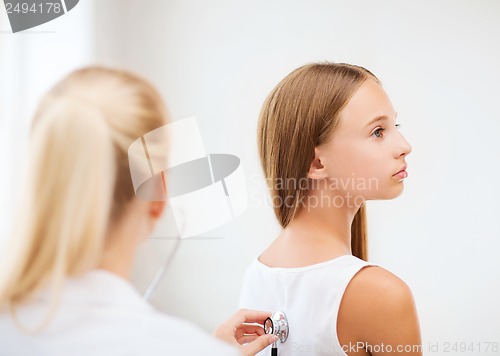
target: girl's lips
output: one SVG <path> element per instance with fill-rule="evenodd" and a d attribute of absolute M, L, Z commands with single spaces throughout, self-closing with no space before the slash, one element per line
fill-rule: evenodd
<path fill-rule="evenodd" d="M 399 179 L 404 179 L 408 177 L 408 172 L 406 170 L 402 170 L 392 176 Z"/>

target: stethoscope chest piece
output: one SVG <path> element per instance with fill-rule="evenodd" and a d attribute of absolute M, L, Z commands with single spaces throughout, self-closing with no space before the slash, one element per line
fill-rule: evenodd
<path fill-rule="evenodd" d="M 289 333 L 289 327 L 287 318 L 284 312 L 280 311 L 276 311 L 272 316 L 266 319 L 264 323 L 264 329 L 266 334 L 272 334 L 277 335 L 281 343 L 283 343 L 287 340 Z"/>

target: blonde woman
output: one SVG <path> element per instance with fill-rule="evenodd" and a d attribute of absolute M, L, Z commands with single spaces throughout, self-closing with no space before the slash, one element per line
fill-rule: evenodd
<path fill-rule="evenodd" d="M 280 347 L 282 355 L 382 355 L 396 353 L 421 356 L 421 340 L 417 315 L 411 291 L 405 283 L 391 272 L 367 262 L 365 215 L 365 200 L 393 199 L 402 193 L 407 172 L 406 159 L 412 148 L 397 129 L 395 110 L 377 78 L 367 70 L 355 65 L 326 63 L 305 65 L 289 74 L 269 94 L 261 111 L 258 130 L 258 147 L 264 174 L 269 184 L 274 210 L 282 230 L 275 240 L 248 268 L 241 298 L 241 307 L 281 310 L 287 315 L 290 325 L 289 339 Z"/>
<path fill-rule="evenodd" d="M 135 196 L 131 179 L 127 150 L 132 142 L 146 133 L 167 124 L 167 112 L 156 90 L 144 80 L 128 72 L 92 67 L 76 71 L 57 84 L 42 100 L 33 122 L 28 176 L 15 233 L 7 257 L 0 269 L 0 355 L 13 355 L 252 355 L 275 340 L 269 335 L 263 335 L 262 327 L 247 324 L 263 321 L 269 313 L 241 310 L 214 332 L 223 342 L 211 337 L 189 323 L 157 312 L 141 298 L 128 281 L 136 248 L 152 231 L 164 208 L 164 201 L 144 201 Z M 165 146 L 165 142 L 159 142 L 157 147 L 147 147 L 158 154 Z"/>

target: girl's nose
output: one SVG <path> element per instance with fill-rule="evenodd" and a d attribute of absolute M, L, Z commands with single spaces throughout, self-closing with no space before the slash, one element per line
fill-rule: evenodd
<path fill-rule="evenodd" d="M 406 140 L 402 134 L 400 134 L 400 138 L 397 151 L 396 150 L 397 157 L 404 156 L 406 156 L 411 153 L 412 149 L 412 147 L 408 141 Z"/>

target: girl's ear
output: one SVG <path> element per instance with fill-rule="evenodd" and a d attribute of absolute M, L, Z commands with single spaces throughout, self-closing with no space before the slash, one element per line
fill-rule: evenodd
<path fill-rule="evenodd" d="M 316 147 L 314 150 L 314 156 L 310 164 L 308 174 L 308 178 L 313 179 L 323 179 L 327 178 L 327 173 L 325 167 L 322 165 L 321 160 L 319 156 L 319 149 Z"/>

